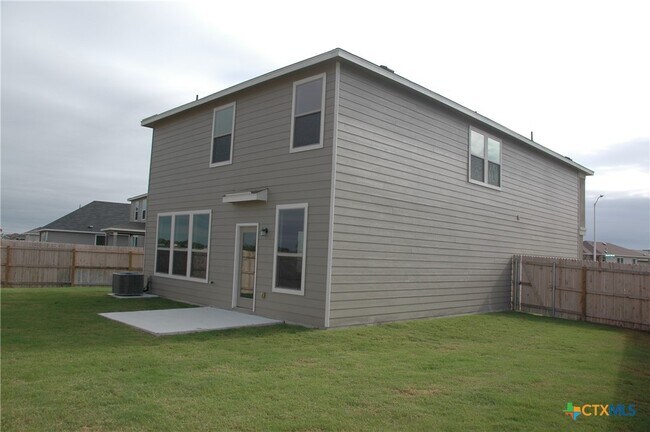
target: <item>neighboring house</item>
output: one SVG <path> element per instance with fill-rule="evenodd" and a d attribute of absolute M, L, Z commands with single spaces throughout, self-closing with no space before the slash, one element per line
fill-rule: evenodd
<path fill-rule="evenodd" d="M 3 234 L 1 239 L 12 240 L 22 241 L 26 240 L 26 235 L 24 232 L 23 234 L 19 233 L 11 233 L 9 234 Z"/>
<path fill-rule="evenodd" d="M 613 262 L 627 264 L 646 264 L 650 263 L 650 254 L 646 251 L 634 250 L 625 248 L 611 243 L 601 242 L 596 242 L 596 255 L 597 261 L 608 262 Z M 593 241 L 583 241 L 583 259 L 588 260 L 593 260 Z"/>
<path fill-rule="evenodd" d="M 128 199 L 131 205 L 130 214 L 130 221 L 135 222 L 146 222 L 147 198 L 147 194 L 140 194 L 142 195 L 135 196 Z"/>
<path fill-rule="evenodd" d="M 581 257 L 584 228 L 584 181 L 592 171 L 458 104 L 345 51 L 336 49 L 143 120 L 142 125 L 153 129 L 145 261 L 145 276 L 151 276 L 154 294 L 195 304 L 246 310 L 256 314 L 317 327 L 330 327 L 457 314 L 507 310 L 510 306 L 512 254 L 550 255 L 571 258 Z"/>
<path fill-rule="evenodd" d="M 102 229 L 106 236 L 107 240 L 107 244 L 122 246 L 144 247 L 145 228 L 146 218 L 146 210 L 147 194 L 143 194 L 127 199 L 130 201 L 129 216 L 128 222 L 118 223 Z"/>
<path fill-rule="evenodd" d="M 145 225 L 142 221 L 136 222 L 131 219 L 131 204 L 127 204 L 98 201 L 94 201 L 38 229 L 40 236 L 40 241 L 47 242 L 82 244 L 114 246 L 130 246 L 134 244 L 134 238 L 138 238 L 142 244 L 145 231 Z"/>
<path fill-rule="evenodd" d="M 24 234 L 25 241 L 37 242 L 40 241 L 40 235 L 39 231 L 42 227 L 39 227 L 26 232 Z"/>

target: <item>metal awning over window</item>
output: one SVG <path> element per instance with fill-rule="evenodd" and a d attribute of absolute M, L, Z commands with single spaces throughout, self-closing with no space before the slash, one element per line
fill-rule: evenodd
<path fill-rule="evenodd" d="M 266 202 L 268 194 L 268 189 L 262 189 L 264 190 L 253 191 L 249 191 L 227 194 L 223 196 L 223 203 L 235 203 L 239 202 L 260 201 Z"/>

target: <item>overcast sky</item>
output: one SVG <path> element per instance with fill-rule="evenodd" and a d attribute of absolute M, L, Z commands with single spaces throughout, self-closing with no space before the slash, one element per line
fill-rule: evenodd
<path fill-rule="evenodd" d="M 598 239 L 637 249 L 650 249 L 650 70 L 647 1 L 586 2 L 574 1 L 430 1 L 372 2 L 332 1 L 316 3 L 248 0 L 244 2 L 1 2 L 1 63 L 1 223 L 4 233 L 21 232 L 46 224 L 93 200 L 125 202 L 127 198 L 147 191 L 151 130 L 140 126 L 141 119 L 297 61 L 339 47 L 378 64 L 386 64 L 401 75 L 529 137 L 532 130 L 536 141 L 596 171 L 596 175 L 587 179 L 587 240 L 592 238 L 593 202 L 598 194 L 606 195 L 598 204 Z"/>

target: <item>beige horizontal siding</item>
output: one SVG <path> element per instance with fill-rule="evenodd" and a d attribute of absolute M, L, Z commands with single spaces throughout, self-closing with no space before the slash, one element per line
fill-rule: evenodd
<path fill-rule="evenodd" d="M 507 309 L 510 301 L 510 257 L 516 253 L 575 257 L 578 232 L 578 184 L 576 171 L 540 153 L 502 137 L 502 189 L 495 190 L 468 182 L 468 120 L 415 94 L 345 64 L 341 73 L 335 197 L 330 325 L 335 326 Z"/>
<path fill-rule="evenodd" d="M 267 237 L 260 237 L 258 243 L 257 294 L 256 314 L 319 327 L 324 326 L 325 292 L 329 223 L 334 100 L 334 65 L 325 65 L 255 87 L 215 102 L 211 105 L 174 116 L 157 124 L 154 133 L 148 202 L 145 269 L 148 275 L 153 274 L 156 237 L 156 218 L 158 213 L 205 209 L 212 210 L 209 269 L 209 283 L 194 282 L 153 276 L 153 292 L 167 297 L 196 304 L 231 308 L 236 223 L 258 223 L 269 231 Z M 308 219 L 305 296 L 298 296 L 271 292 L 276 204 L 308 203 Z M 323 72 L 327 72 L 324 148 L 296 153 L 289 153 L 293 82 Z M 213 109 L 236 101 L 236 111 L 232 165 L 209 168 Z M 223 204 L 222 197 L 226 194 L 268 187 L 268 203 Z M 266 292 L 266 299 L 261 298 L 261 292 Z"/>

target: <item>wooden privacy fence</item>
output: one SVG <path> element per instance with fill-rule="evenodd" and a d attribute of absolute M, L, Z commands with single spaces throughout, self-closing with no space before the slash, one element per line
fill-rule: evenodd
<path fill-rule="evenodd" d="M 98 246 L 88 245 L 2 240 L 1 247 L 1 262 L 2 286 L 63 286 L 86 285 L 111 285 L 113 273 L 123 271 L 143 271 L 143 248 Z"/>
<path fill-rule="evenodd" d="M 548 316 L 599 323 L 650 331 L 650 265 L 642 264 L 637 265 L 527 256 L 514 256 L 512 269 L 513 273 L 512 296 L 513 309 L 518 311 L 543 314 Z"/>

